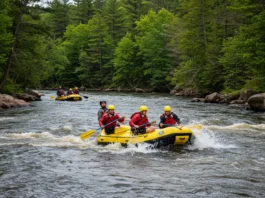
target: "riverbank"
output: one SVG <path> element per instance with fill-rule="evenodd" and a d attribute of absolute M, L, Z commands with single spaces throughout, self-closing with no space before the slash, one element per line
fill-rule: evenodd
<path fill-rule="evenodd" d="M 182 96 L 191 97 L 191 102 L 216 103 L 223 104 L 227 104 L 229 107 L 257 111 L 265 111 L 265 93 L 256 93 L 251 90 L 246 90 L 241 92 L 237 92 L 232 94 L 223 94 L 216 92 L 209 94 L 204 97 L 193 97 L 199 94 L 190 89 L 174 89 L 169 93 L 177 97 Z M 41 97 L 43 94 L 27 89 L 24 93 L 20 93 L 12 94 L 12 96 L 7 95 L 0 97 L 0 108 L 4 109 L 12 107 L 19 107 L 31 105 L 23 102 L 36 101 L 41 100 Z M 155 93 L 151 89 L 139 88 L 130 89 L 112 88 L 99 88 L 93 89 L 82 87 L 80 87 L 79 90 L 89 92 L 108 92 L 141 93 Z M 56 91 L 56 88 L 44 88 L 41 90 L 49 90 Z"/>
<path fill-rule="evenodd" d="M 228 104 L 229 107 L 238 108 L 243 108 L 247 110 L 260 111 L 265 111 L 265 93 L 259 93 L 255 94 L 252 90 L 245 90 L 245 91 L 235 94 L 222 94 L 215 92 L 206 96 L 207 97 L 201 98 L 194 98 L 190 101 L 193 102 L 198 102 L 211 103 Z"/>

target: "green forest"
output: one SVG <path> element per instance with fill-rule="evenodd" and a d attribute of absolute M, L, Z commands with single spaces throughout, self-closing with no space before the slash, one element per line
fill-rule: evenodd
<path fill-rule="evenodd" d="M 200 93 L 219 92 L 231 92 L 246 89 L 251 89 L 257 92 L 265 91 L 265 1 L 257 0 L 70 0 L 51 0 L 47 2 L 36 0 L 1 0 L 0 5 L 0 92 L 9 93 L 29 87 L 33 88 L 56 87 L 60 84 L 64 87 L 83 86 L 89 88 L 147 88 L 159 92 L 168 92 L 174 87 L 190 88 Z"/>

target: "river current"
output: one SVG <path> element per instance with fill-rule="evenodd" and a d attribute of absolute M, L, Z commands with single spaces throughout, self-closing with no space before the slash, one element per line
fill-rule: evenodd
<path fill-rule="evenodd" d="M 81 94 L 90 98 L 75 102 L 49 100 L 56 92 L 42 91 L 45 95 L 41 101 L 33 102 L 31 107 L 11 109 L 0 111 L 0 197 L 132 197 L 265 197 L 265 113 L 261 113 L 231 108 L 225 105 L 215 104 L 191 103 L 189 98 L 177 97 L 169 95 L 159 94 L 107 93 L 100 92 L 84 93 Z M 148 116 L 150 121 L 158 121 L 165 105 L 170 105 L 175 113 L 179 116 L 183 125 L 188 126 L 203 125 L 202 130 L 194 129 L 197 135 L 194 144 L 183 148 L 155 149 L 146 144 L 130 145 L 126 148 L 116 144 L 105 146 L 97 145 L 96 134 L 83 142 L 78 136 L 86 130 L 98 128 L 97 115 L 100 100 L 107 100 L 108 104 L 115 104 L 116 112 L 126 116 L 127 125 L 131 114 L 137 111 L 140 105 L 145 105 L 149 107 Z"/>

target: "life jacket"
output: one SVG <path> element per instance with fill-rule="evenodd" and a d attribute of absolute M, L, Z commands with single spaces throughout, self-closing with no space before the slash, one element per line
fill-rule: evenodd
<path fill-rule="evenodd" d="M 173 116 L 173 113 L 171 112 L 168 117 L 165 113 L 160 116 L 161 119 L 164 120 L 163 124 L 175 125 L 176 123 L 176 121 Z"/>
<path fill-rule="evenodd" d="M 73 91 L 68 91 L 68 95 L 74 94 L 73 93 Z"/>
<path fill-rule="evenodd" d="M 74 90 L 74 94 L 79 94 L 79 90 Z"/>
<path fill-rule="evenodd" d="M 117 122 L 114 122 L 113 121 L 119 118 L 119 115 L 115 113 L 114 114 L 114 115 L 111 114 L 107 112 L 103 113 L 103 114 L 99 122 L 100 125 L 106 125 L 112 121 L 113 123 L 105 127 L 107 128 L 111 128 L 116 126 L 117 124 Z"/>
<path fill-rule="evenodd" d="M 139 112 L 135 112 L 135 114 L 134 112 L 130 118 L 131 119 L 129 123 L 130 126 L 133 127 L 135 126 L 133 125 L 138 125 L 138 126 L 146 124 L 149 122 L 148 119 L 148 117 L 146 116 L 141 116 L 143 115 Z M 145 128 L 146 126 L 150 126 L 150 124 L 147 125 L 139 127 L 141 128 Z"/>
<path fill-rule="evenodd" d="M 61 88 L 59 91 L 59 96 L 64 95 L 64 92 Z"/>

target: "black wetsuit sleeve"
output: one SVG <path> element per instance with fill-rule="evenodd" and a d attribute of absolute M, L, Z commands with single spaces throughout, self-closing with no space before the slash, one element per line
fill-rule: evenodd
<path fill-rule="evenodd" d="M 174 118 L 178 125 L 179 123 L 180 125 L 180 120 L 178 116 L 174 113 L 172 113 L 173 118 Z"/>
<path fill-rule="evenodd" d="M 160 116 L 160 121 L 158 125 L 159 127 L 160 128 L 164 128 L 160 126 L 160 123 L 163 123 L 164 125 L 165 120 L 165 116 L 163 115 Z"/>

